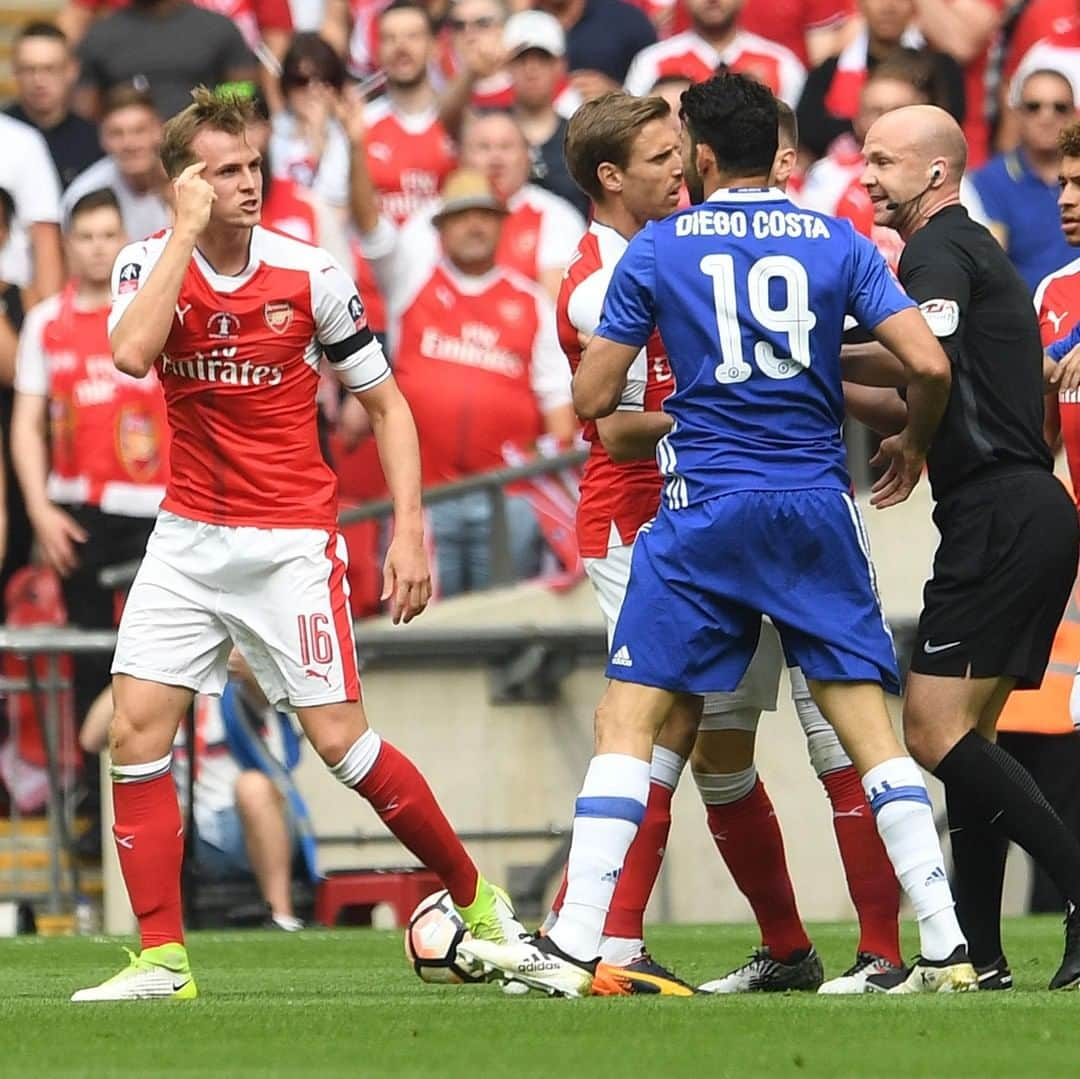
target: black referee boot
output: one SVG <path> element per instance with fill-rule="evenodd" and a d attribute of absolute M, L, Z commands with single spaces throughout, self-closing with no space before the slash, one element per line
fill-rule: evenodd
<path fill-rule="evenodd" d="M 978 981 L 978 990 L 983 991 L 1008 991 L 1013 989 L 1013 977 L 1005 955 L 1001 955 L 991 963 L 982 965 L 974 964 Z"/>
<path fill-rule="evenodd" d="M 1065 950 L 1061 965 L 1049 984 L 1051 990 L 1066 990 L 1080 988 L 1080 910 L 1075 903 L 1068 902 L 1065 923 Z"/>

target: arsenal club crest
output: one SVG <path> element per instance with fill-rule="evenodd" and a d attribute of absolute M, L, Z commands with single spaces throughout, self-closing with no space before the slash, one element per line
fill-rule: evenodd
<path fill-rule="evenodd" d="M 288 301 L 271 301 L 264 304 L 264 320 L 271 331 L 279 335 L 284 334 L 289 328 L 293 320 L 294 314 L 292 304 Z"/>
<path fill-rule="evenodd" d="M 150 410 L 138 406 L 126 406 L 120 410 L 116 423 L 116 445 L 118 458 L 134 482 L 148 482 L 156 478 L 161 466 L 161 437 L 156 419 Z"/>

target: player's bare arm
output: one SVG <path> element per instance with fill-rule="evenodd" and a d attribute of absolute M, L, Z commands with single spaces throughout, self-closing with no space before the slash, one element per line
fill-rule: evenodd
<path fill-rule="evenodd" d="M 894 354 L 877 341 L 869 341 L 843 345 L 841 351 L 841 366 L 842 376 L 846 382 L 856 383 L 862 386 L 895 388 L 907 386 L 907 374 L 903 365 Z"/>
<path fill-rule="evenodd" d="M 379 199 L 367 163 L 366 124 L 362 102 L 343 97 L 337 107 L 338 120 L 346 133 L 350 147 L 349 191 L 349 210 L 358 229 L 363 235 L 372 232 L 379 222 Z"/>
<path fill-rule="evenodd" d="M 625 345 L 595 334 L 583 354 L 572 383 L 574 411 L 583 419 L 596 419 L 610 415 L 615 412 L 624 390 L 629 369 L 640 351 L 639 346 Z"/>
<path fill-rule="evenodd" d="M 671 430 L 672 422 L 670 417 L 662 411 L 616 411 L 597 420 L 597 429 L 603 446 L 613 461 L 621 463 L 654 457 L 657 443 Z"/>
<path fill-rule="evenodd" d="M 900 360 L 908 374 L 907 421 L 903 431 L 883 441 L 872 464 L 889 467 L 872 489 L 871 504 L 880 509 L 905 501 L 918 482 L 933 438 L 947 405 L 951 383 L 951 369 L 949 360 L 918 310 L 910 307 L 887 318 L 873 330 L 874 336 Z"/>
<path fill-rule="evenodd" d="M 846 413 L 868 427 L 880 436 L 887 437 L 895 435 L 902 431 L 907 421 L 907 406 L 895 389 L 861 385 L 844 381 L 843 388 Z"/>
<path fill-rule="evenodd" d="M 426 607 L 431 595 L 430 571 L 423 543 L 423 524 L 421 502 L 421 475 L 418 439 L 412 413 L 395 380 L 390 376 L 372 389 L 355 395 L 368 413 L 386 481 L 394 503 L 394 533 L 384 564 L 383 600 L 390 600 L 391 621 L 408 623 Z"/>
<path fill-rule="evenodd" d="M 173 183 L 175 198 L 175 224 L 163 251 L 144 283 L 110 335 L 115 366 L 121 371 L 135 377 L 145 377 L 161 353 L 170 332 L 181 287 L 198 240 L 208 224 L 216 195 L 211 185 L 200 176 L 206 166 L 201 160 L 185 168 Z"/>
<path fill-rule="evenodd" d="M 77 546 L 88 539 L 86 532 L 67 512 L 50 501 L 47 496 L 47 480 L 49 468 L 47 398 L 44 394 L 15 393 L 11 434 L 13 465 L 23 494 L 28 516 L 46 563 L 61 576 L 66 577 L 75 569 L 79 561 Z"/>

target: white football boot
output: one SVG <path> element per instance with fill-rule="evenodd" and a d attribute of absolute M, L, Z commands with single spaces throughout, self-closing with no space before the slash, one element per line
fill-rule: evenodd
<path fill-rule="evenodd" d="M 906 969 L 897 966 L 884 957 L 861 951 L 856 957 L 856 961 L 844 974 L 826 981 L 817 990 L 819 994 L 834 995 L 856 995 L 872 992 L 868 980 L 873 976 L 899 973 L 906 976 Z"/>
<path fill-rule="evenodd" d="M 587 996 L 591 993 L 596 961 L 582 963 L 565 954 L 547 937 L 524 937 L 504 943 L 472 939 L 463 940 L 457 947 L 458 954 L 471 961 L 481 964 L 485 973 L 503 977 L 555 996 L 576 997 Z"/>

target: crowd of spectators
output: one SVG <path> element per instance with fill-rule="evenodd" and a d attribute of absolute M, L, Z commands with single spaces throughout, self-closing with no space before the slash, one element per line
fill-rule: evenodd
<path fill-rule="evenodd" d="M 264 158 L 263 224 L 325 248 L 355 275 L 372 328 L 379 333 L 418 421 L 425 485 L 438 485 L 574 445 L 579 433 L 570 404 L 567 364 L 557 344 L 553 302 L 588 216 L 588 201 L 571 181 L 561 149 L 568 120 L 580 103 L 616 89 L 665 97 L 677 117 L 679 96 L 691 83 L 726 69 L 763 80 L 798 116 L 799 166 L 787 189 L 797 203 L 852 220 L 895 268 L 903 246 L 899 235 L 877 226 L 862 184 L 861 140 L 879 115 L 915 102 L 941 105 L 961 122 L 969 142 L 968 210 L 992 230 L 1030 287 L 1070 261 L 1056 209 L 1059 136 L 1080 104 L 1080 0 L 331 0 L 69 0 L 52 21 L 28 22 L 16 35 L 12 59 L 16 95 L 0 113 L 0 478 L 0 607 L 13 617 L 11 598 L 31 594 L 26 575 L 44 572 L 59 580 L 69 622 L 93 628 L 113 624 L 113 598 L 96 583 L 99 568 L 139 554 L 167 472 L 168 434 L 155 379 L 135 385 L 111 364 L 106 331 L 110 267 L 124 242 L 169 227 L 171 190 L 158 156 L 164 123 L 200 84 L 252 95 L 260 117 L 248 136 Z M 505 535 L 513 575 L 579 571 L 573 538 L 574 476 L 564 472 L 506 490 L 499 530 L 485 494 L 432 505 L 429 526 L 439 596 L 485 587 L 492 580 L 491 534 Z M 242 835 L 257 825 L 278 838 L 250 859 L 278 925 L 295 926 L 286 888 L 294 843 L 280 825 L 287 774 L 246 761 L 226 774 L 230 799 L 202 798 L 220 814 L 199 824 L 215 858 L 245 859 Z M 386 494 L 364 410 L 326 377 L 318 393 L 325 451 L 337 470 L 344 504 Z M 381 526 L 367 523 L 350 528 L 352 602 L 357 616 L 379 611 Z M 108 678 L 107 664 L 89 655 L 76 661 L 74 711 L 82 717 Z"/>
<path fill-rule="evenodd" d="M 909 103 L 938 103 L 960 119 L 969 141 L 968 209 L 992 229 L 1030 286 L 1069 261 L 1056 210 L 1058 135 L 1080 101 L 1080 4 L 1075 0 L 598 0 L 104 0 L 69 0 L 52 22 L 30 22 L 17 33 L 12 61 L 16 95 L 0 115 L 0 412 L 5 438 L 4 582 L 36 555 L 64 577 L 71 610 L 85 611 L 86 568 L 121 546 L 109 541 L 109 511 L 57 467 L 56 456 L 89 413 L 60 374 L 89 311 L 102 320 L 100 288 L 76 280 L 90 240 L 73 235 L 118 213 L 121 236 L 139 237 L 169 226 L 171 193 L 157 154 L 164 120 L 187 103 L 193 85 L 234 86 L 254 95 L 263 118 L 250 135 L 265 158 L 264 224 L 328 248 L 353 274 L 418 416 L 428 485 L 503 465 L 535 450 L 571 446 L 577 436 L 550 307 L 589 210 L 568 174 L 561 150 L 567 119 L 582 101 L 618 88 L 676 101 L 685 87 L 721 69 L 749 73 L 765 82 L 798 113 L 800 168 L 788 189 L 803 205 L 850 218 L 895 266 L 900 237 L 876 226 L 861 183 L 861 139 L 877 115 Z M 482 496 L 434 508 L 431 528 L 442 596 L 483 586 L 488 580 L 489 502 Z M 504 504 L 515 573 L 571 567 L 558 506 L 573 505 L 572 483 L 560 477 L 567 499 L 553 503 L 535 483 L 512 487 Z M 348 502 L 384 493 L 362 410 L 327 381 L 319 395 L 328 448 Z M 356 613 L 377 609 L 377 575 L 364 572 L 376 558 L 380 532 L 369 525 L 354 537 Z M 123 413 L 131 441 L 130 393 L 82 386 L 83 400 Z M 498 206 L 498 215 L 435 214 L 446 184 L 459 203 Z M 136 487 L 162 477 L 130 454 L 112 463 Z M 11 444 L 12 409 L 23 416 L 22 436 Z"/>

